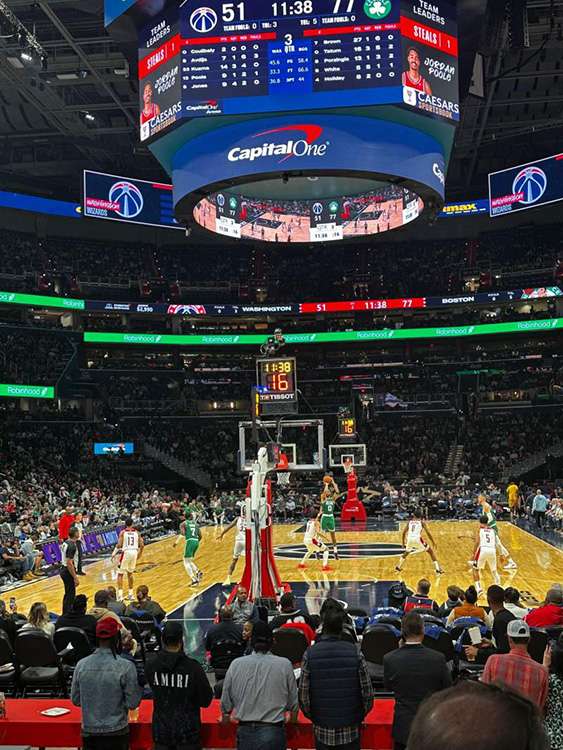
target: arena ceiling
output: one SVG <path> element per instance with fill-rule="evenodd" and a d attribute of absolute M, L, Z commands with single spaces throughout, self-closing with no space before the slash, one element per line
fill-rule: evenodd
<path fill-rule="evenodd" d="M 137 131 L 138 109 L 135 60 L 128 60 L 121 49 L 105 32 L 103 22 L 103 0 L 0 0 L 0 11 L 4 3 L 28 29 L 33 31 L 49 57 L 46 71 L 21 63 L 18 40 L 0 26 L 0 188 L 60 197 L 78 198 L 80 191 L 80 174 L 84 167 L 150 179 L 164 179 L 161 169 L 146 147 L 139 144 Z M 563 151 L 563 0 L 526 0 L 530 46 L 515 45 L 512 26 L 505 13 L 505 0 L 457 0 L 460 25 L 462 115 L 448 177 L 448 199 L 480 197 L 486 194 L 486 175 L 489 170 Z M 476 51 L 483 55 L 485 85 L 482 96 L 468 93 Z"/>

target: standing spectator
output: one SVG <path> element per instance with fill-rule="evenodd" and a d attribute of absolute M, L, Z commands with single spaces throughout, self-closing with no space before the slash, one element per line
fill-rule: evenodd
<path fill-rule="evenodd" d="M 427 648 L 422 645 L 424 637 L 424 621 L 418 613 L 409 613 L 402 618 L 402 647 L 385 655 L 383 661 L 385 687 L 393 692 L 395 697 L 395 711 L 392 732 L 395 750 L 403 750 L 407 745 L 411 724 L 422 701 L 430 695 L 451 685 L 451 676 L 443 654 Z"/>
<path fill-rule="evenodd" d="M 129 744 L 128 711 L 139 706 L 142 694 L 142 690 L 138 684 L 137 673 L 133 664 L 126 660 L 117 658 L 117 643 L 119 636 L 119 624 L 111 618 L 104 618 L 97 623 L 96 632 L 98 647 L 95 652 L 79 661 L 74 672 L 71 691 L 71 701 L 82 709 L 82 750 L 128 750 Z"/>
<path fill-rule="evenodd" d="M 559 588 L 553 587 L 547 591 L 545 602 L 537 608 L 530 611 L 524 618 L 527 623 L 530 627 L 541 628 L 558 627 L 563 626 L 563 591 Z"/>
<path fill-rule="evenodd" d="M 404 610 L 405 614 L 414 609 L 425 609 L 430 610 L 434 613 L 437 614 L 439 610 L 438 604 L 431 598 L 429 596 L 431 585 L 427 579 L 423 578 L 418 581 L 416 593 L 407 597 L 404 606 Z"/>
<path fill-rule="evenodd" d="M 478 682 L 462 681 L 454 687 L 433 695 L 423 703 L 413 723 L 409 739 L 408 750 L 498 750 L 548 750 L 548 744 L 542 724 L 540 713 L 535 705 L 511 692 Z"/>
<path fill-rule="evenodd" d="M 537 525 L 539 529 L 543 529 L 545 524 L 545 519 L 548 503 L 547 497 L 542 493 L 541 489 L 538 488 L 532 502 L 532 512 Z"/>
<path fill-rule="evenodd" d="M 242 627 L 246 621 L 257 622 L 259 618 L 257 608 L 253 603 L 248 601 L 248 592 L 245 587 L 238 585 L 236 597 L 232 605 L 233 615 L 233 621 Z"/>
<path fill-rule="evenodd" d="M 58 535 L 61 546 L 70 536 L 70 531 L 75 519 L 72 506 L 68 505 L 61 515 L 58 522 Z"/>
<path fill-rule="evenodd" d="M 62 613 L 66 614 L 71 610 L 72 604 L 76 595 L 76 589 L 79 585 L 79 580 L 77 575 L 78 553 L 76 544 L 76 540 L 78 533 L 76 529 L 70 528 L 67 541 L 62 544 L 62 554 L 63 566 L 60 572 L 60 576 L 63 582 L 65 590 L 62 607 Z"/>
<path fill-rule="evenodd" d="M 299 700 L 302 711 L 313 723 L 317 750 L 328 750 L 335 747 L 348 750 L 360 750 L 360 730 L 362 722 L 373 706 L 373 688 L 364 658 L 353 643 L 341 640 L 345 613 L 331 609 L 326 615 L 323 622 L 323 638 L 305 652 L 303 661 L 299 689 Z"/>
<path fill-rule="evenodd" d="M 28 622 L 22 626 L 21 630 L 36 629 L 42 630 L 44 632 L 52 639 L 54 634 L 55 624 L 50 622 L 49 616 L 46 604 L 42 602 L 34 602 L 31 606 L 28 616 Z"/>
<path fill-rule="evenodd" d="M 561 636 L 553 650 L 549 645 L 544 653 L 543 665 L 549 672 L 548 694 L 545 706 L 545 727 L 550 740 L 550 750 L 563 750 L 563 641 Z"/>
<path fill-rule="evenodd" d="M 201 749 L 200 730 L 200 708 L 209 706 L 213 697 L 213 692 L 203 669 L 199 663 L 185 654 L 183 648 L 183 625 L 174 621 L 168 621 L 164 626 L 162 633 L 163 649 L 148 656 L 145 672 L 148 683 L 152 691 L 154 704 L 152 727 L 155 750 L 197 750 Z"/>
<path fill-rule="evenodd" d="M 507 631 L 508 625 L 511 621 L 516 619 L 513 614 L 504 607 L 504 590 L 499 586 L 495 584 L 488 588 L 487 593 L 487 598 L 490 609 L 490 613 L 493 615 L 492 630 L 492 642 L 487 639 L 482 639 L 480 646 L 465 646 L 465 654 L 468 659 L 474 658 L 479 664 L 484 664 L 490 656 L 497 653 L 504 654 L 508 653 L 510 649 L 508 640 Z"/>
<path fill-rule="evenodd" d="M 298 707 L 297 685 L 290 661 L 282 657 L 273 656 L 270 652 L 273 641 L 272 631 L 266 623 L 259 621 L 254 624 L 251 638 L 252 654 L 241 657 L 232 662 L 227 672 L 223 687 L 221 703 L 223 723 L 229 723 L 232 711 L 238 720 L 237 739 L 237 750 L 286 750 L 285 728 L 284 723 L 286 712 L 290 712 L 290 718 L 295 721 L 297 717 Z"/>
<path fill-rule="evenodd" d="M 548 680 L 547 670 L 532 659 L 528 652 L 528 644 L 530 640 L 530 628 L 524 621 L 516 619 L 508 623 L 507 631 L 510 649 L 509 653 L 492 655 L 487 661 L 481 679 L 485 684 L 498 683 L 513 690 L 527 698 L 542 710 L 547 696 Z"/>
<path fill-rule="evenodd" d="M 82 629 L 86 634 L 93 646 L 95 645 L 97 620 L 91 615 L 87 614 L 87 605 L 88 599 L 86 595 L 82 594 L 78 594 L 75 598 L 69 612 L 60 616 L 55 623 L 55 630 L 64 627 L 74 627 Z"/>
<path fill-rule="evenodd" d="M 234 623 L 233 618 L 233 612 L 232 607 L 225 605 L 219 611 L 219 622 L 210 626 L 205 639 L 205 647 L 206 651 L 211 651 L 215 644 L 221 641 L 234 641 L 242 644 L 243 639 L 241 626 Z"/>
<path fill-rule="evenodd" d="M 524 619 L 529 612 L 529 610 L 521 605 L 520 598 L 520 593 L 515 587 L 507 587 L 505 590 L 505 600 L 504 607 L 518 619 Z"/>
<path fill-rule="evenodd" d="M 314 629 L 314 623 L 310 616 L 303 610 L 297 608 L 294 595 L 289 592 L 285 592 L 280 598 L 279 604 L 280 614 L 274 617 L 270 622 L 270 627 L 274 630 L 280 627 L 286 623 L 305 623 Z"/>
<path fill-rule="evenodd" d="M 83 514 L 79 511 L 75 516 L 73 524 L 78 531 L 78 535 L 76 541 L 78 552 L 78 562 L 77 575 L 83 576 L 86 575 L 83 571 L 82 567 L 83 561 L 83 547 L 82 543 L 83 533 Z"/>

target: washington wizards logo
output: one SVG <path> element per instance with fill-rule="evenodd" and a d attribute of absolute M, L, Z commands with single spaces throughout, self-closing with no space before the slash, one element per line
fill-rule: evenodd
<path fill-rule="evenodd" d="M 513 193 L 522 193 L 523 196 L 519 202 L 528 205 L 535 203 L 543 196 L 546 190 L 548 182 L 545 172 L 541 169 L 535 166 L 529 166 L 519 171 L 514 180 L 513 185 Z"/>

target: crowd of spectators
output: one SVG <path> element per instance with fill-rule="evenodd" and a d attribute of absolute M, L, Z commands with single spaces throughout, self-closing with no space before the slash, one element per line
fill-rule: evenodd
<path fill-rule="evenodd" d="M 374 247 L 363 245 L 348 253 L 343 265 L 341 249 L 330 247 L 308 248 L 306 252 L 269 247 L 267 252 L 244 246 L 227 251 L 211 243 L 203 254 L 191 246 L 152 247 L 117 243 L 113 246 L 93 240 L 54 237 L 44 238 L 2 230 L 0 266 L 6 270 L 6 283 L 10 280 L 11 290 L 37 288 L 44 292 L 56 292 L 71 295 L 94 293 L 100 283 L 133 293 L 152 299 L 167 299 L 186 289 L 193 303 L 193 290 L 200 290 L 202 301 L 230 302 L 253 298 L 255 288 L 270 302 L 362 297 L 415 296 L 464 292 L 479 286 L 484 291 L 511 287 L 517 269 L 546 269 L 555 284 L 562 269 L 556 263 L 562 256 L 559 228 L 555 225 L 484 234 L 477 240 L 417 242 L 415 251 L 412 242 L 383 242 Z M 308 270 L 316 261 L 324 272 L 313 278 Z M 287 300 L 288 288 L 295 299 Z M 225 296 L 213 299 L 218 292 Z"/>

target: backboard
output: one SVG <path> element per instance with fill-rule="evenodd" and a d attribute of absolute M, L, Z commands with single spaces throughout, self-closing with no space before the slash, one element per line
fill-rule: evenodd
<path fill-rule="evenodd" d="M 280 420 L 257 420 L 257 442 L 253 436 L 253 426 L 251 421 L 239 423 L 239 440 L 238 467 L 241 472 L 251 472 L 253 462 L 256 460 L 259 445 L 273 441 L 280 442 L 289 462 L 289 471 L 319 471 L 323 469 L 326 461 L 324 441 L 324 425 L 323 420 L 315 419 L 284 419 Z"/>
<path fill-rule="evenodd" d="M 335 444 L 329 446 L 329 466 L 332 468 L 344 468 L 351 463 L 355 467 L 361 467 L 366 466 L 367 462 L 366 444 Z"/>

